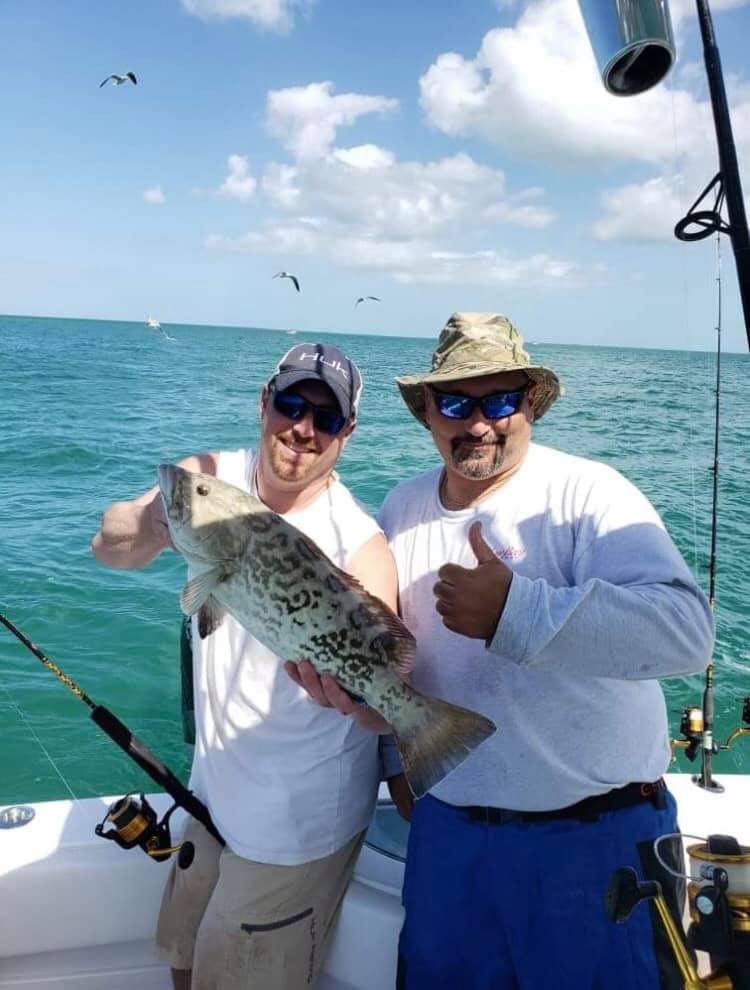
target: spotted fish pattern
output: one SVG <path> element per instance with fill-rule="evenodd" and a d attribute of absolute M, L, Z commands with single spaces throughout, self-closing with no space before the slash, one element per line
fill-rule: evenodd
<path fill-rule="evenodd" d="M 281 659 L 309 659 L 319 672 L 332 673 L 349 692 L 360 695 L 391 724 L 410 786 L 417 797 L 429 790 L 496 729 L 490 720 L 475 712 L 420 694 L 406 681 L 413 662 L 416 641 L 397 615 L 328 558 L 312 540 L 254 496 L 213 476 L 188 471 L 173 464 L 159 467 L 160 487 L 173 543 L 198 573 L 181 592 L 181 607 L 186 614 L 198 614 L 199 633 L 203 638 L 216 628 L 227 612 Z"/>

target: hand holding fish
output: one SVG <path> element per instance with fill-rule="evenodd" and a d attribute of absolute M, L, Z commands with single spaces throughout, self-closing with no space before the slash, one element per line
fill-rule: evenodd
<path fill-rule="evenodd" d="M 355 702 L 350 694 L 341 687 L 335 677 L 325 673 L 320 676 L 311 662 L 304 660 L 297 663 L 287 661 L 284 665 L 286 671 L 293 681 L 305 690 L 310 698 L 321 706 L 334 708 L 343 715 L 351 717 L 364 729 L 379 734 L 388 734 L 393 730 L 382 715 L 368 705 Z"/>
<path fill-rule="evenodd" d="M 469 542 L 478 562 L 476 567 L 472 569 L 449 563 L 442 566 L 438 572 L 438 581 L 432 590 L 437 599 L 436 610 L 442 617 L 443 624 L 452 631 L 468 637 L 487 640 L 492 638 L 503 611 L 514 572 L 495 553 L 482 537 L 481 522 L 474 522 L 469 530 Z"/>

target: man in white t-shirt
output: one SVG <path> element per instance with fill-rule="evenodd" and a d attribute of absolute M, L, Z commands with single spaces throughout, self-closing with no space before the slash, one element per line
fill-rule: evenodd
<path fill-rule="evenodd" d="M 378 714 L 347 697 L 351 719 L 312 704 L 292 666 L 270 652 L 230 616 L 203 640 L 192 622 L 196 740 L 190 787 L 204 803 L 226 845 L 224 849 L 197 821 L 189 821 L 185 837 L 194 844 L 195 857 L 187 869 L 175 863 L 166 886 L 156 941 L 171 967 L 176 990 L 232 990 L 251 986 L 269 990 L 295 990 L 314 985 L 375 803 L 380 774 L 376 733 L 386 727 Z M 211 474 L 251 492 L 313 539 L 333 562 L 357 578 L 365 588 L 396 609 L 396 569 L 381 529 L 339 480 L 333 468 L 355 428 L 363 381 L 355 364 L 335 347 L 324 344 L 299 344 L 283 357 L 261 394 L 261 449 L 222 451 L 190 456 L 179 462 L 185 468 Z M 118 568 L 144 567 L 171 544 L 159 490 L 156 486 L 134 501 L 113 503 L 91 545 L 99 562 Z M 393 789 L 405 786 L 402 778 L 393 780 Z"/>
<path fill-rule="evenodd" d="M 504 315 L 456 312 L 442 331 L 429 372 L 396 379 L 403 399 L 418 421 L 431 432 L 443 465 L 395 487 L 378 514 L 397 564 L 401 615 L 418 642 L 411 683 L 420 691 L 481 712 L 496 722 L 498 732 L 413 806 L 404 890 L 405 920 L 399 947 L 398 990 L 661 990 L 682 985 L 664 930 L 643 907 L 624 925 L 615 925 L 605 916 L 605 895 L 612 873 L 624 865 L 661 882 L 678 924 L 682 910 L 676 881 L 653 859 L 653 839 L 677 830 L 675 805 L 661 778 L 671 760 L 665 704 L 658 678 L 701 672 L 711 657 L 713 626 L 709 604 L 646 497 L 609 466 L 531 443 L 532 426 L 561 394 L 555 373 L 531 362 L 516 328 Z M 681 857 L 679 841 L 662 843 L 661 854 L 675 864 Z M 321 681 L 328 703 L 344 706 L 335 685 Z"/>

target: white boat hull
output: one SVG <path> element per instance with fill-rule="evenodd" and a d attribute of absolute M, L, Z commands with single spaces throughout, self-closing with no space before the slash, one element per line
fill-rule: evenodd
<path fill-rule="evenodd" d="M 153 935 L 168 864 L 151 862 L 140 850 L 126 851 L 93 835 L 95 824 L 102 820 L 113 798 L 34 803 L 35 818 L 25 826 L 0 832 L 0 990 L 133 990 L 171 990 L 169 971 L 155 953 Z M 392 990 L 395 983 L 396 945 L 402 919 L 400 896 L 404 863 L 369 845 L 364 845 L 317 990 Z M 750 775 L 718 777 L 727 789 L 723 795 L 709 794 L 692 784 L 689 775 L 669 775 L 668 782 L 679 803 L 681 830 L 697 836 L 729 832 L 748 845 L 746 810 L 750 805 Z M 163 795 L 148 796 L 161 815 L 169 804 Z M 175 832 L 180 827 L 174 814 Z"/>

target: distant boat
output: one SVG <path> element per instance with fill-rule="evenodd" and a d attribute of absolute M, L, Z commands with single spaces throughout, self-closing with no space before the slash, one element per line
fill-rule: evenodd
<path fill-rule="evenodd" d="M 146 321 L 146 326 L 153 329 L 161 329 L 161 325 L 160 321 L 152 317 L 148 317 Z"/>
<path fill-rule="evenodd" d="M 294 329 L 290 329 L 285 332 L 288 334 L 295 335 L 298 331 Z"/>

